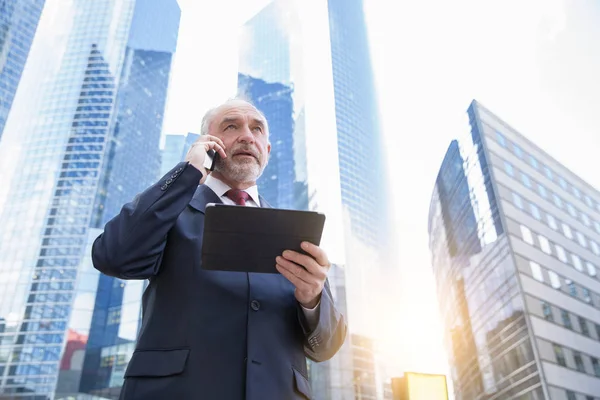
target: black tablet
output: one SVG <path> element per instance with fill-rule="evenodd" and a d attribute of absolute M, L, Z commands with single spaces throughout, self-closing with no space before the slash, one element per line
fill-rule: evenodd
<path fill-rule="evenodd" d="M 293 250 L 307 254 L 299 247 L 304 240 L 319 246 L 325 221 L 325 215 L 317 212 L 223 205 L 224 204 L 210 204 L 206 206 L 202 248 L 202 268 L 206 270 L 271 273 L 279 273 L 275 267 L 276 263 L 276 257 L 281 255 L 284 250 Z"/>

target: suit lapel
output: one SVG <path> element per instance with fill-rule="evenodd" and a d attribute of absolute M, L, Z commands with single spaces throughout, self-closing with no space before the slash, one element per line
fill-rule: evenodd
<path fill-rule="evenodd" d="M 212 189 L 205 185 L 199 185 L 189 205 L 200 212 L 205 213 L 205 209 L 207 204 L 212 203 L 222 204 L 221 200 Z"/>

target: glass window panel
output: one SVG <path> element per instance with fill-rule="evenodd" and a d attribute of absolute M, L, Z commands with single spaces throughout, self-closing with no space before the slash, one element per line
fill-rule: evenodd
<path fill-rule="evenodd" d="M 546 166 L 544 166 L 544 170 L 545 174 L 546 175 L 548 179 L 553 180 L 553 174 L 551 170 Z"/>
<path fill-rule="evenodd" d="M 589 329 L 588 327 L 587 320 L 581 317 L 578 317 L 579 325 L 580 325 L 581 333 L 585 336 L 589 337 L 590 335 Z"/>
<path fill-rule="evenodd" d="M 546 198 L 547 198 L 547 191 L 545 187 L 541 184 L 538 184 L 538 191 L 541 197 Z"/>
<path fill-rule="evenodd" d="M 586 262 L 586 265 L 589 275 L 595 277 L 597 274 L 597 270 L 595 266 L 595 265 L 590 262 Z"/>
<path fill-rule="evenodd" d="M 585 201 L 588 206 L 593 208 L 593 204 L 592 200 L 589 196 L 585 195 Z"/>
<path fill-rule="evenodd" d="M 518 156 L 516 157 L 523 158 L 523 150 L 517 144 L 513 144 L 513 151 Z"/>
<path fill-rule="evenodd" d="M 581 193 L 577 188 L 573 186 L 572 189 L 573 193 L 577 198 L 581 198 Z"/>
<path fill-rule="evenodd" d="M 501 146 L 506 147 L 506 140 L 504 136 L 504 135 L 497 131 L 496 134 L 497 141 Z"/>
<path fill-rule="evenodd" d="M 569 189 L 568 188 L 567 183 L 563 177 L 559 177 L 559 183 L 561 187 L 565 190 Z"/>
<path fill-rule="evenodd" d="M 523 240 L 527 243 L 531 245 L 533 245 L 534 244 L 532 232 L 526 226 L 522 225 L 520 227 Z"/>
<path fill-rule="evenodd" d="M 537 280 L 541 282 L 544 282 L 543 273 L 540 265 L 539 264 L 532 261 L 530 261 L 530 265 L 532 273 L 532 276 Z"/>
<path fill-rule="evenodd" d="M 591 221 L 587 214 L 583 213 L 581 213 L 581 218 L 585 225 L 589 227 L 591 226 Z"/>
<path fill-rule="evenodd" d="M 571 281 L 570 280 L 567 284 L 568 286 L 568 290 L 569 294 L 573 297 L 577 297 L 577 287 L 575 283 Z"/>
<path fill-rule="evenodd" d="M 530 155 L 529 158 L 531 166 L 536 169 L 538 168 L 538 163 L 536 158 L 532 155 Z"/>
<path fill-rule="evenodd" d="M 567 329 L 572 329 L 572 323 L 570 318 L 570 314 L 565 310 L 561 310 L 561 316 L 563 324 Z"/>
<path fill-rule="evenodd" d="M 535 204 L 531 203 L 530 204 L 530 208 L 532 216 L 538 220 L 541 220 L 541 215 L 539 209 Z"/>
<path fill-rule="evenodd" d="M 552 229 L 557 230 L 558 230 L 558 225 L 556 220 L 552 215 L 548 214 L 546 215 L 548 223 L 548 224 Z"/>
<path fill-rule="evenodd" d="M 599 377 L 600 377 L 600 364 L 597 358 L 593 357 L 591 357 L 591 362 L 593 369 L 595 375 Z"/>
<path fill-rule="evenodd" d="M 563 223 L 561 223 L 563 232 L 567 238 L 572 239 L 573 239 L 573 236 L 572 232 L 570 228 L 567 224 Z"/>
<path fill-rule="evenodd" d="M 600 247 L 594 240 L 590 240 L 590 246 L 594 254 L 599 255 L 600 255 Z"/>
<path fill-rule="evenodd" d="M 522 198 L 517 194 L 513 192 L 512 194 L 513 200 L 513 202 L 518 208 L 523 209 L 523 205 Z"/>
<path fill-rule="evenodd" d="M 555 194 L 553 194 L 553 200 L 556 206 L 560 208 L 562 208 L 562 201 L 560 197 Z"/>
<path fill-rule="evenodd" d="M 547 254 L 551 254 L 551 250 L 549 242 L 547 238 L 541 235 L 538 235 L 538 238 L 540 242 L 540 246 L 543 252 L 544 252 Z"/>
<path fill-rule="evenodd" d="M 575 269 L 581 272 L 583 272 L 583 267 L 582 262 L 579 256 L 575 254 L 571 254 L 572 262 Z"/>
<path fill-rule="evenodd" d="M 507 161 L 505 161 L 504 164 L 505 168 L 505 172 L 509 175 L 514 177 L 514 169 L 512 165 Z"/>
<path fill-rule="evenodd" d="M 577 352 L 578 351 L 573 351 L 573 355 L 577 371 L 584 373 L 585 372 L 585 368 L 583 363 L 583 359 L 582 358 L 581 353 Z"/>
<path fill-rule="evenodd" d="M 591 301 L 591 293 L 589 289 L 585 288 L 581 288 L 582 294 L 584 301 L 588 302 L 589 304 Z"/>
<path fill-rule="evenodd" d="M 570 215 L 576 218 L 577 217 L 577 213 L 575 209 L 571 203 L 567 203 L 567 209 Z"/>
<path fill-rule="evenodd" d="M 528 175 L 524 173 L 521 173 L 521 179 L 523 183 L 526 187 L 531 188 L 532 186 L 531 181 Z"/>
<path fill-rule="evenodd" d="M 564 367 L 566 367 L 566 361 L 564 355 L 564 353 L 562 347 L 556 344 L 553 344 L 553 349 L 555 354 L 556 360 L 558 364 Z"/>
<path fill-rule="evenodd" d="M 586 239 L 582 233 L 578 231 L 576 233 L 577 239 L 580 245 L 587 248 L 587 243 Z"/>
<path fill-rule="evenodd" d="M 548 273 L 550 280 L 551 286 L 556 289 L 559 289 L 561 286 L 561 284 L 559 276 L 553 271 L 548 271 Z"/>
<path fill-rule="evenodd" d="M 542 309 L 544 317 L 544 319 L 548 320 L 549 321 L 554 321 L 553 313 L 552 311 L 552 307 L 547 303 L 542 301 Z"/>
<path fill-rule="evenodd" d="M 594 225 L 595 229 L 599 234 L 600 232 L 600 222 L 596 221 L 594 221 Z"/>
<path fill-rule="evenodd" d="M 565 251 L 563 247 L 557 244 L 555 246 L 558 258 L 564 263 L 568 263 L 568 259 Z"/>

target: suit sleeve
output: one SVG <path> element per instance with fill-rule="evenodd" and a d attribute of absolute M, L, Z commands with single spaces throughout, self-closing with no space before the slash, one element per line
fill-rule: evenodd
<path fill-rule="evenodd" d="M 124 205 L 119 214 L 112 219 L 105 225 L 103 233 L 94 242 L 92 248 L 92 259 L 94 267 L 105 274 L 123 279 L 148 279 L 158 273 L 166 243 L 167 236 L 182 211 L 187 207 L 197 188 L 202 175 L 200 171 L 187 163 L 180 163 L 155 184 L 136 196 L 132 202 Z"/>
<path fill-rule="evenodd" d="M 298 317 L 306 338 L 304 346 L 306 356 L 313 361 L 318 362 L 326 361 L 333 357 L 344 343 L 347 331 L 347 324 L 343 315 L 336 309 L 330 289 L 328 280 L 327 280 L 320 299 L 318 323 L 312 331 L 299 304 L 298 309 Z"/>

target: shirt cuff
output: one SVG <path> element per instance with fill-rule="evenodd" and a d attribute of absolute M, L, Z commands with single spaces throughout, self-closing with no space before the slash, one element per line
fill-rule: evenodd
<path fill-rule="evenodd" d="M 319 313 L 320 299 L 319 301 L 315 307 L 311 309 L 306 308 L 300 304 L 300 305 L 305 316 L 307 322 L 312 331 L 318 324 L 319 317 Z"/>

